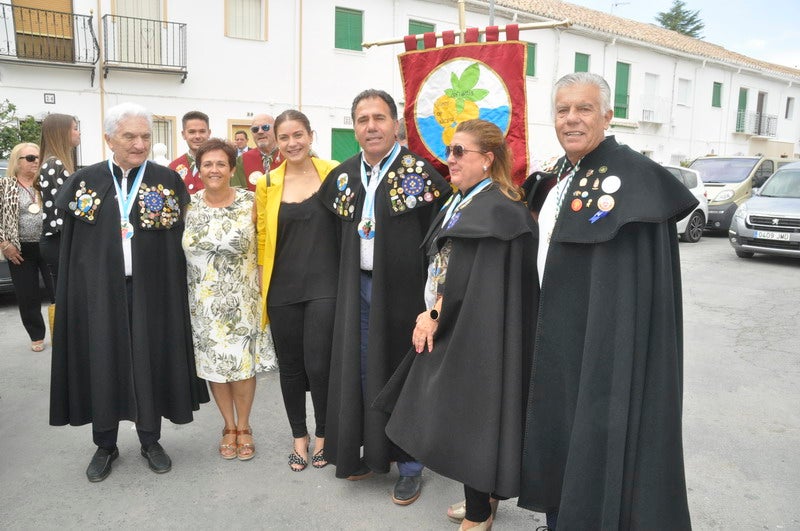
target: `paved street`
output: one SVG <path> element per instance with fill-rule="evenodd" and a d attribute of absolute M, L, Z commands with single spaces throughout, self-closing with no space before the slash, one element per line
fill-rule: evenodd
<path fill-rule="evenodd" d="M 425 470 L 422 498 L 410 507 L 395 507 L 388 498 L 397 472 L 355 483 L 335 479 L 333 466 L 293 473 L 286 463 L 292 443 L 275 373 L 260 376 L 252 420 L 258 456 L 251 462 L 224 461 L 215 453 L 222 424 L 213 402 L 202 407 L 193 423 L 181 427 L 164 422 L 162 442 L 173 459 L 173 471 L 161 476 L 152 473 L 139 453 L 138 441 L 130 423 L 124 423 L 120 431 L 120 455 L 108 480 L 91 485 L 83 475 L 92 453 L 90 427 L 48 427 L 50 349 L 32 354 L 12 296 L 2 296 L 0 306 L 0 529 L 104 528 L 129 529 L 197 528 L 318 529 L 457 529 L 444 516 L 445 507 L 463 497 L 460 485 Z M 684 442 L 690 506 L 694 529 L 800 529 L 800 303 L 800 261 L 759 256 L 751 260 L 738 259 L 723 236 L 706 236 L 697 244 L 681 244 L 683 270 L 685 350 Z M 494 529 L 532 529 L 543 524 L 543 515 L 522 511 L 512 501 L 501 503 Z"/>

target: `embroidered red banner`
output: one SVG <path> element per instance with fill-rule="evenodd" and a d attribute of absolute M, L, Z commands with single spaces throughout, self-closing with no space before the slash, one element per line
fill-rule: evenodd
<path fill-rule="evenodd" d="M 472 43 L 406 52 L 398 56 L 405 93 L 405 118 L 409 148 L 432 162 L 443 174 L 447 174 L 445 146 L 449 145 L 458 123 L 471 119 L 480 118 L 493 122 L 503 131 L 513 156 L 513 178 L 518 185 L 526 178 L 528 163 L 525 72 L 527 47 L 523 42 L 500 42 Z"/>

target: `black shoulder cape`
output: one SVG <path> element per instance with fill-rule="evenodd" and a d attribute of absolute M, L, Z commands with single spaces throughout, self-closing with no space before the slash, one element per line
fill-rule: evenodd
<path fill-rule="evenodd" d="M 491 186 L 475 196 L 459 214 L 458 220 L 438 233 L 437 244 L 451 238 L 452 246 L 442 301 L 443 305 L 432 352 L 417 355 L 413 348 L 374 405 L 389 410 L 396 401 L 386 432 L 395 443 L 434 471 L 484 492 L 492 492 L 505 497 L 518 495 L 523 423 L 527 391 L 530 353 L 529 323 L 535 321 L 537 287 L 534 244 L 536 231 L 533 220 L 523 204 L 506 198 L 496 187 Z M 441 223 L 442 214 L 433 223 Z"/>
<path fill-rule="evenodd" d="M 375 238 L 366 386 L 362 397 L 360 370 L 360 240 L 357 229 L 365 193 L 360 178 L 361 154 L 352 157 L 331 171 L 321 186 L 317 197 L 338 217 L 341 243 L 339 278 L 333 340 L 326 428 L 326 458 L 336 465 L 336 477 L 348 477 L 359 469 L 362 444 L 366 463 L 375 472 L 388 472 L 390 461 L 399 458 L 385 433 L 388 414 L 368 407 L 383 387 L 406 353 L 416 317 L 424 309 L 423 290 L 426 277 L 426 256 L 420 246 L 431 222 L 451 192 L 450 186 L 428 162 L 403 147 L 378 189 L 375 200 L 376 234 Z"/>
<path fill-rule="evenodd" d="M 185 259 L 181 244 L 183 229 L 183 211 L 190 200 L 184 184 L 175 172 L 157 164 L 147 164 L 138 198 L 128 218 L 136 230 L 132 240 L 133 276 L 133 306 L 132 329 L 129 322 L 119 214 L 114 185 L 106 161 L 78 171 L 65 182 L 57 197 L 56 206 L 64 215 L 60 252 L 60 265 L 53 347 L 50 404 L 50 425 L 80 425 L 92 422 L 94 429 L 102 431 L 115 428 L 120 420 L 132 420 L 142 430 L 153 431 L 157 417 L 162 416 L 177 424 L 190 422 L 200 403 L 209 401 L 205 382 L 196 377 L 188 306 Z"/>
<path fill-rule="evenodd" d="M 519 505 L 542 513 L 559 509 L 558 530 L 609 529 L 687 529 L 691 527 L 687 503 L 681 433 L 683 340 L 680 266 L 675 221 L 696 206 L 696 199 L 664 169 L 609 137 L 583 160 L 569 188 L 552 235 L 541 292 L 525 436 Z M 619 177 L 620 187 L 612 195 L 616 204 L 607 216 L 591 223 L 605 180 L 610 176 Z M 528 183 L 530 205 L 542 204 L 536 193 L 544 179 Z M 582 198 L 583 207 L 573 210 L 571 200 Z M 593 198 L 593 209 L 585 206 Z"/>

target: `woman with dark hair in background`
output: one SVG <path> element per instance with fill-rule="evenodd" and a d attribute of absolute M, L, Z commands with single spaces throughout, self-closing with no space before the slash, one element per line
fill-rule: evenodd
<path fill-rule="evenodd" d="M 0 179 L 0 249 L 9 263 L 9 268 L 17 299 L 22 322 L 31 339 L 31 351 L 40 352 L 44 349 L 45 324 L 41 314 L 41 297 L 38 274 L 42 273 L 51 303 L 54 302 L 51 278 L 40 253 L 39 242 L 42 229 L 42 220 L 41 211 L 42 199 L 36 181 L 39 164 L 39 147 L 32 143 L 20 143 L 13 148 L 10 155 L 7 176 Z"/>
<path fill-rule="evenodd" d="M 258 216 L 259 262 L 262 268 L 262 324 L 270 322 L 277 355 L 283 399 L 294 440 L 293 450 L 289 457 L 289 466 L 294 471 L 303 471 L 307 466 L 310 439 L 306 423 L 306 389 L 310 389 L 315 415 L 315 443 L 311 464 L 318 469 L 328 464 L 324 456 L 325 424 L 338 269 L 338 248 L 336 228 L 332 216 L 315 197 L 323 179 L 339 162 L 318 159 L 311 150 L 313 135 L 308 118 L 297 110 L 287 110 L 278 116 L 274 123 L 277 145 L 284 162 L 267 176 L 262 176 L 257 183 L 256 196 Z"/>
<path fill-rule="evenodd" d="M 47 266 L 54 288 L 57 284 L 60 237 L 63 218 L 54 204 L 56 195 L 62 184 L 77 168 L 75 149 L 80 143 L 80 132 L 76 118 L 65 114 L 54 113 L 47 116 L 42 123 L 40 144 L 41 166 L 39 172 L 39 186 L 42 197 L 42 232 L 39 246 L 43 260 Z M 55 306 L 50 304 L 48 311 L 52 334 Z"/>

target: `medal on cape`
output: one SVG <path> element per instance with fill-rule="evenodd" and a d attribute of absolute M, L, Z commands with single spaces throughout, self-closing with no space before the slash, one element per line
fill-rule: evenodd
<path fill-rule="evenodd" d="M 248 178 L 249 183 L 253 185 L 257 184 L 259 178 L 265 174 L 259 171 L 254 171 L 252 172 L 251 172 Z"/>
<path fill-rule="evenodd" d="M 41 210 L 41 209 L 38 203 L 31 203 L 27 208 L 28 212 L 32 214 L 38 214 Z"/>
<path fill-rule="evenodd" d="M 132 224 L 127 220 L 123 219 L 121 222 L 121 236 L 123 240 L 128 240 L 132 238 L 134 233 L 134 229 Z"/>
<path fill-rule="evenodd" d="M 375 221 L 375 198 L 377 189 L 386 174 L 394 162 L 400 151 L 400 145 L 396 142 L 387 157 L 383 167 L 379 171 L 377 165 L 372 167 L 371 179 L 367 179 L 364 156 L 362 151 L 360 166 L 361 179 L 365 194 L 361 215 L 361 221 L 357 227 L 357 231 L 360 238 L 369 240 L 374 238 L 376 228 Z M 342 185 L 338 181 L 337 185 Z"/>
<path fill-rule="evenodd" d="M 108 165 L 117 194 L 117 199 L 120 212 L 120 232 L 122 240 L 130 240 L 134 234 L 134 228 L 129 220 L 130 212 L 138 194 L 138 191 L 142 181 L 147 162 L 146 161 L 140 166 L 130 191 L 123 190 L 114 175 L 113 168 L 112 158 L 108 158 Z"/>
<path fill-rule="evenodd" d="M 374 220 L 370 218 L 363 218 L 359 224 L 357 229 L 359 236 L 363 239 L 369 240 L 374 238 Z"/>

